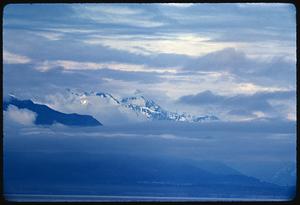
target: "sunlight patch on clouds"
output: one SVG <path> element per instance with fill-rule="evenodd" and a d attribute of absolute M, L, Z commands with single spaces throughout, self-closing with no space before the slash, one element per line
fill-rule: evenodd
<path fill-rule="evenodd" d="M 269 87 L 256 85 L 252 83 L 237 83 L 233 89 L 233 91 L 234 91 L 238 93 L 253 94 L 257 92 L 261 92 L 265 91 L 268 92 L 283 91 L 287 91 L 288 89 L 275 86 Z"/>
<path fill-rule="evenodd" d="M 108 36 L 107 34 L 99 35 L 90 35 L 82 42 L 92 45 L 100 45 L 108 47 L 141 55 L 150 55 L 160 53 L 168 53 L 188 55 L 192 57 L 196 57 L 227 48 L 233 48 L 244 51 L 249 57 L 257 59 L 267 60 L 277 56 L 283 57 L 289 61 L 296 62 L 296 44 L 281 40 L 271 40 L 243 42 L 236 41 L 214 41 L 214 34 L 210 34 L 210 36 L 193 33 L 180 33 L 172 34 L 160 33 L 156 36 L 134 34 L 136 35 L 118 35 Z"/>
<path fill-rule="evenodd" d="M 236 47 L 231 43 L 220 43 L 210 42 L 208 37 L 192 34 L 188 34 L 164 35 L 162 33 L 162 36 L 150 39 L 145 36 L 144 39 L 137 39 L 133 37 L 126 38 L 122 38 L 116 37 L 112 38 L 97 36 L 91 38 L 83 41 L 88 44 L 95 45 L 99 45 L 106 46 L 110 48 L 115 49 L 126 51 L 136 54 L 143 55 L 149 55 L 161 53 L 168 53 L 177 54 L 188 55 L 192 57 L 196 57 L 210 53 L 216 51 L 221 50 L 227 47 Z"/>
<path fill-rule="evenodd" d="M 159 69 L 161 68 L 150 67 L 145 65 L 131 64 L 120 63 L 114 62 L 105 63 L 85 62 L 81 62 L 65 60 L 58 60 L 54 61 L 45 61 L 39 64 L 36 68 L 38 70 L 42 72 L 48 71 L 48 70 L 56 68 L 60 68 L 66 70 L 72 71 L 73 70 L 95 70 L 108 69 L 121 71 L 138 72 L 149 72 L 166 73 L 164 72 L 176 73 L 178 68 L 167 68 Z"/>
<path fill-rule="evenodd" d="M 26 64 L 31 62 L 31 59 L 26 56 L 16 54 L 9 52 L 5 50 L 3 52 L 3 63 L 6 64 Z"/>

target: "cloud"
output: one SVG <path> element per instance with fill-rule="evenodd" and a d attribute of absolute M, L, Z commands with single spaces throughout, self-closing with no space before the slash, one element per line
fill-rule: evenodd
<path fill-rule="evenodd" d="M 237 104 L 241 103 L 246 104 L 250 102 L 248 101 L 255 101 L 257 102 L 261 100 L 282 99 L 284 100 L 294 98 L 296 93 L 294 92 L 296 91 L 285 91 L 263 92 L 257 92 L 251 95 L 240 94 L 238 95 L 230 96 L 226 96 L 215 94 L 208 90 L 203 92 L 202 92 L 195 95 L 191 95 L 183 96 L 178 99 L 178 102 L 182 103 L 186 103 L 196 105 L 216 103 L 233 104 Z"/>
<path fill-rule="evenodd" d="M 105 92 L 118 93 L 121 91 L 126 94 L 131 93 L 131 90 L 142 89 L 146 88 L 151 90 L 149 86 L 163 81 L 160 75 L 166 75 L 163 73 L 138 71 L 140 72 L 108 69 L 90 70 L 65 70 L 57 67 L 47 70 L 47 72 L 42 72 L 35 69 L 35 65 L 28 64 L 28 65 L 5 64 L 3 68 L 4 69 L 3 86 L 3 92 L 7 94 L 9 93 L 13 93 L 18 96 L 21 96 L 25 98 L 42 98 L 47 94 L 51 94 L 62 91 L 66 88 L 70 88 L 79 89 L 85 91 L 101 91 Z"/>
<path fill-rule="evenodd" d="M 227 109 L 227 114 L 235 116 L 247 116 L 249 119 L 267 117 L 276 117 L 284 115 L 285 119 L 290 119 L 289 114 L 291 113 L 281 113 L 282 110 L 277 110 L 275 106 L 273 105 L 272 100 L 280 100 L 283 107 L 287 109 L 284 105 L 286 101 L 291 101 L 295 102 L 296 91 L 285 91 L 263 92 L 257 92 L 250 95 L 240 94 L 232 96 L 227 96 L 215 94 L 210 91 L 205 91 L 195 95 L 191 95 L 183 96 L 178 99 L 178 103 L 188 104 L 194 106 L 209 106 L 213 105 L 223 109 L 223 111 Z M 288 105 L 295 108 L 295 106 L 292 102 L 292 105 Z"/>
<path fill-rule="evenodd" d="M 61 112 L 70 113 L 87 114 L 91 115 L 105 125 L 109 125 L 124 124 L 131 122 L 138 122 L 142 120 L 146 120 L 146 118 L 138 118 L 135 112 L 132 111 L 125 108 L 119 104 L 112 100 L 100 97 L 95 94 L 86 94 L 83 92 L 76 92 L 76 94 L 72 94 L 72 92 L 65 92 L 61 93 L 52 94 L 45 97 L 46 104 L 50 107 Z"/>
<path fill-rule="evenodd" d="M 13 93 L 18 96 L 22 96 L 25 98 L 42 97 L 48 93 L 55 92 L 63 89 L 67 87 L 84 88 L 88 90 L 99 87 L 103 82 L 100 76 L 93 73 L 90 74 L 85 72 L 64 72 L 60 69 L 52 69 L 47 72 L 42 72 L 35 70 L 34 65 L 28 64 L 13 64 L 3 66 L 5 75 L 3 77 L 3 87 L 4 93 Z"/>
<path fill-rule="evenodd" d="M 9 52 L 5 50 L 3 52 L 3 63 L 6 64 L 26 64 L 31 62 L 31 59 L 25 56 L 12 53 Z"/>
<path fill-rule="evenodd" d="M 104 69 L 102 70 L 94 71 L 94 74 L 99 76 L 107 82 L 111 81 L 112 80 L 116 80 L 113 82 L 117 83 L 112 87 L 119 87 L 120 91 L 122 89 L 126 89 L 129 87 L 122 87 L 123 83 L 127 83 L 132 84 L 132 82 L 137 82 L 137 84 L 135 84 L 135 88 L 141 87 L 144 83 L 147 87 L 151 84 L 155 84 L 163 81 L 163 80 L 160 73 L 152 72 L 137 72 L 127 71 L 108 69 Z"/>
<path fill-rule="evenodd" d="M 5 27 L 9 27 L 14 26 L 19 29 L 44 29 L 44 31 L 63 30 L 73 30 L 74 32 L 68 34 L 70 38 L 78 37 L 81 31 L 89 31 L 88 33 L 100 34 L 104 37 L 122 35 L 131 35 L 142 34 L 157 40 L 170 34 L 179 36 L 190 35 L 202 37 L 210 40 L 200 43 L 197 41 L 186 40 L 186 48 L 183 43 L 174 38 L 173 42 L 159 41 L 151 48 L 151 53 L 157 46 L 164 52 L 175 52 L 183 54 L 184 49 L 187 54 L 192 56 L 205 54 L 205 50 L 214 51 L 222 49 L 226 47 L 234 47 L 246 50 L 257 56 L 275 56 L 282 55 L 291 56 L 295 59 L 296 43 L 296 35 L 295 9 L 292 5 L 284 4 L 268 4 L 267 8 L 264 4 L 189 4 L 185 3 L 175 4 L 92 4 L 56 5 L 14 5 L 6 8 L 4 18 Z M 91 39 L 86 33 L 81 37 L 85 40 L 92 42 L 101 41 L 98 39 Z M 147 48 L 147 44 L 152 44 L 151 40 L 140 44 L 142 48 Z M 135 45 L 130 48 L 132 52 L 138 52 L 143 53 L 142 49 L 134 51 L 134 47 L 140 45 Z M 113 45 L 113 41 L 107 42 L 103 42 L 116 48 L 117 44 Z M 126 48 L 123 44 L 118 47 Z M 16 13 L 22 16 L 13 15 Z M 130 44 L 130 40 L 126 41 Z M 173 47 L 173 51 L 169 47 Z M 159 47 L 159 44 L 164 46 Z M 147 30 L 145 33 L 145 26 Z"/>
<path fill-rule="evenodd" d="M 64 70 L 68 70 L 72 71 L 77 70 L 99 70 L 108 69 L 120 71 L 137 72 L 152 72 L 163 73 L 165 72 L 176 73 L 176 70 L 173 68 L 162 68 L 164 69 L 152 67 L 136 64 L 129 64 L 114 62 L 103 63 L 87 62 L 82 62 L 66 60 L 57 60 L 55 61 L 45 61 L 37 65 L 36 69 L 43 72 L 47 71 L 51 69 L 60 68 Z"/>
<path fill-rule="evenodd" d="M 6 112 L 5 110 L 4 117 L 6 117 L 10 120 L 19 124 L 26 125 L 33 125 L 35 121 L 36 117 L 36 113 L 26 109 L 19 109 L 15 106 L 11 105 L 10 104 Z"/>
<path fill-rule="evenodd" d="M 165 24 L 163 22 L 154 20 L 151 15 L 140 8 L 136 8 L 133 6 L 130 7 L 126 6 L 121 6 L 117 4 L 114 5 L 110 4 L 103 4 L 99 5 L 82 5 L 78 6 L 78 5 L 72 7 L 76 14 L 83 18 L 91 20 L 99 24 L 103 24 L 122 25 L 146 28 L 159 27 Z"/>
<path fill-rule="evenodd" d="M 223 70 L 242 69 L 246 69 L 252 67 L 253 62 L 249 60 L 243 52 L 238 50 L 234 48 L 225 48 L 225 49 L 207 54 L 207 55 L 200 57 L 190 62 L 190 64 L 186 66 L 188 69 L 211 70 Z M 242 66 L 242 68 L 239 67 Z"/>
<path fill-rule="evenodd" d="M 228 113 L 228 114 L 238 116 L 246 116 L 255 117 L 255 114 L 249 110 L 241 109 L 233 109 L 235 110 L 230 110 Z"/>
<path fill-rule="evenodd" d="M 102 67 L 107 65 L 119 69 L 120 67 L 115 64 L 122 65 L 122 70 L 132 71 L 137 69 L 146 72 L 150 69 L 154 69 L 159 72 L 164 72 L 162 69 L 178 70 L 182 68 L 186 71 L 191 73 L 191 78 L 196 74 L 192 72 L 207 71 L 219 71 L 229 73 L 235 82 L 244 84 L 240 87 L 240 91 L 254 90 L 261 90 L 261 87 L 295 87 L 295 73 L 296 71 L 295 64 L 284 58 L 280 58 L 262 59 L 250 57 L 249 53 L 237 48 L 228 48 L 215 51 L 205 49 L 205 56 L 199 57 L 185 55 L 186 52 L 194 52 L 193 49 L 186 46 L 186 42 L 190 42 L 195 49 L 204 49 L 197 45 L 197 42 L 206 42 L 205 37 L 185 32 L 177 33 L 173 34 L 167 33 L 161 35 L 143 34 L 140 33 L 134 34 L 129 33 L 108 35 L 104 33 L 102 37 L 98 34 L 88 35 L 84 34 L 79 38 L 75 38 L 70 34 L 61 41 L 46 41 L 45 38 L 39 37 L 33 33 L 28 34 L 25 32 L 19 36 L 19 32 L 8 30 L 4 30 L 5 45 L 17 53 L 24 53 L 32 59 L 39 60 L 41 69 L 46 69 L 53 67 L 57 64 L 67 67 L 72 64 L 77 69 L 86 68 L 90 70 L 95 69 L 96 66 Z M 177 49 L 170 47 L 166 47 L 155 43 L 157 40 L 171 42 L 182 42 L 182 54 L 166 53 L 157 53 L 143 47 L 144 43 L 146 47 L 152 47 L 159 52 L 164 52 L 164 48 L 168 52 L 172 52 Z M 116 47 L 109 45 L 105 46 L 100 44 L 86 44 L 81 42 L 95 38 L 115 42 Z M 124 49 L 118 49 L 123 44 L 118 44 L 114 39 L 124 41 Z M 146 55 L 139 55 L 139 51 L 149 53 Z M 134 50 L 133 52 L 128 52 L 127 47 Z M 274 76 L 270 77 L 269 72 L 272 72 Z M 18 46 L 12 42 L 20 42 Z M 136 40 L 137 45 L 133 45 Z M 204 89 L 212 89 L 208 87 Z M 159 46 L 163 47 L 160 50 Z"/>
<path fill-rule="evenodd" d="M 168 6 L 180 8 L 186 8 L 190 7 L 194 5 L 193 3 L 161 3 L 163 4 L 159 4 L 163 6 Z"/>
<path fill-rule="evenodd" d="M 292 4 L 280 3 L 272 3 L 274 4 L 266 3 L 238 3 L 236 4 L 238 7 L 245 8 L 250 8 L 261 9 L 265 9 L 265 7 L 269 8 L 278 9 L 285 8 L 289 8 L 293 5 Z"/>
<path fill-rule="evenodd" d="M 232 74 L 236 79 L 245 83 L 248 82 L 257 83 L 264 86 L 269 84 L 274 84 L 282 86 L 284 85 L 295 86 L 296 64 L 287 60 L 283 57 L 276 57 L 269 59 L 251 58 L 244 52 L 238 49 L 232 48 L 227 48 L 222 50 L 210 53 L 204 56 L 194 59 L 190 60 L 187 64 L 183 66 L 185 70 L 194 71 L 219 71 L 228 72 Z M 270 73 L 273 75 L 270 78 Z"/>
<path fill-rule="evenodd" d="M 178 105 L 171 101 L 182 96 L 187 96 L 207 90 L 212 91 L 196 97 L 202 99 L 202 107 L 208 106 L 204 99 L 214 102 L 220 102 L 223 96 L 252 95 L 257 92 L 268 92 L 296 90 L 296 27 L 295 8 L 291 5 L 267 4 L 272 5 L 225 4 L 88 4 L 34 5 L 18 4 L 5 7 L 3 19 L 3 37 L 4 51 L 10 51 L 4 54 L 4 90 L 38 97 L 50 92 L 58 92 L 66 87 L 79 88 L 87 90 L 103 90 L 114 93 L 130 91 L 140 89 L 156 95 L 163 92 L 165 98 L 162 102 L 170 101 L 168 105 L 176 107 L 174 111 L 184 109 L 180 106 L 192 107 L 197 115 L 199 106 L 192 106 L 188 103 Z M 261 102 L 260 106 L 271 107 L 294 116 L 294 102 L 289 102 L 284 105 L 283 98 L 271 99 L 265 96 L 267 103 Z M 237 114 L 245 112 L 224 107 L 225 111 Z M 260 111 L 249 110 L 251 115 L 262 116 Z M 220 103 L 214 103 L 210 106 L 219 107 Z M 21 63 L 23 64 L 12 64 L 7 62 Z"/>
<path fill-rule="evenodd" d="M 222 102 L 224 99 L 224 97 L 222 96 L 213 94 L 211 91 L 207 90 L 207 91 L 202 92 L 195 95 L 189 95 L 180 97 L 179 102 L 183 103 L 194 104 L 213 104 Z"/>
<path fill-rule="evenodd" d="M 128 38 L 123 38 L 117 35 L 113 37 L 108 38 L 104 36 L 92 36 L 82 42 L 92 45 L 102 45 L 111 48 L 125 51 L 140 55 L 152 55 L 164 53 L 165 54 L 172 54 L 185 55 L 195 57 L 207 54 L 207 53 L 223 49 L 228 46 L 232 46 L 232 44 L 224 43 L 215 43 L 209 40 L 208 36 L 202 36 L 198 34 L 190 33 L 180 33 L 178 32 L 174 34 L 161 33 L 157 36 L 152 36 L 147 35 L 141 36 L 137 39 L 134 34 Z"/>
<path fill-rule="evenodd" d="M 185 55 L 170 54 L 164 53 L 165 54 L 144 55 L 128 52 L 126 49 L 120 50 L 99 44 L 98 45 L 81 43 L 95 37 L 85 34 L 81 34 L 75 35 L 76 31 L 64 35 L 62 40 L 48 40 L 40 35 L 38 31 L 29 31 L 24 30 L 21 32 L 10 29 L 4 29 L 4 42 L 5 46 L 11 48 L 11 50 L 17 53 L 22 53 L 39 62 L 46 61 L 44 62 L 57 61 L 66 61 L 100 63 L 113 63 L 126 64 L 141 65 L 149 67 L 167 68 L 167 69 L 179 67 L 191 58 Z M 110 36 L 109 40 L 114 41 L 114 39 L 123 39 L 121 35 L 114 35 L 110 34 L 108 35 L 104 33 L 101 37 L 105 38 Z M 130 37 L 132 38 L 126 37 L 125 42 L 126 40 L 126 45 L 130 46 L 136 35 Z M 14 42 L 20 42 L 17 46 Z M 99 32 L 97 32 L 97 36 L 99 36 Z M 141 48 L 135 48 L 139 50 Z"/>
<path fill-rule="evenodd" d="M 47 32 L 37 31 L 32 33 L 36 34 L 34 35 L 39 35 L 49 40 L 55 41 L 57 40 L 61 40 L 63 38 L 63 34 L 62 33 L 52 32 Z"/>

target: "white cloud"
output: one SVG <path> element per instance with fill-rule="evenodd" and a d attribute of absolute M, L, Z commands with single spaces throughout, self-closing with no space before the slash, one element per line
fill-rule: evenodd
<path fill-rule="evenodd" d="M 240 82 L 229 73 L 225 72 L 200 72 L 199 74 L 195 73 L 192 75 L 180 75 L 180 73 L 174 74 L 166 74 L 159 76 L 164 80 L 157 82 L 153 82 L 152 87 L 147 83 L 132 81 L 128 81 L 117 79 L 107 78 L 103 79 L 102 89 L 105 88 L 112 94 L 117 94 L 121 96 L 131 95 L 135 92 L 137 88 L 143 91 L 143 95 L 153 100 L 163 107 L 168 108 L 168 110 L 173 111 L 179 110 L 197 115 L 204 114 L 210 112 L 213 114 L 221 112 L 215 109 L 212 104 L 209 110 L 201 107 L 192 107 L 174 103 L 179 97 L 186 95 L 191 95 L 208 90 L 210 90 L 216 94 L 230 96 L 241 94 L 246 94 L 250 95 L 259 92 L 265 91 L 269 92 L 274 91 L 287 91 L 283 88 L 274 86 L 260 86 L 249 82 L 245 83 Z"/>
<path fill-rule="evenodd" d="M 237 92 L 235 93 L 240 93 L 253 94 L 257 92 L 263 92 L 263 91 L 267 92 L 284 91 L 289 90 L 284 88 L 274 86 L 270 87 L 256 85 L 252 83 L 239 83 L 232 89 Z"/>
<path fill-rule="evenodd" d="M 288 121 L 289 120 L 296 121 L 297 119 L 296 112 L 291 112 L 293 113 L 288 113 L 287 116 Z"/>
<path fill-rule="evenodd" d="M 249 42 L 243 42 L 235 43 L 237 48 L 247 53 L 247 56 L 259 60 L 269 60 L 275 57 L 281 57 L 291 62 L 296 63 L 296 42 L 291 43 L 287 43 L 287 41 L 276 41 L 266 40 L 262 43 L 261 41 L 247 43 Z"/>
<path fill-rule="evenodd" d="M 160 90 L 167 94 L 171 99 L 176 99 L 188 93 L 193 94 L 207 90 L 210 90 L 219 94 L 225 95 L 248 94 L 253 94 L 257 92 L 268 91 L 266 92 L 279 91 L 284 91 L 289 90 L 283 87 L 273 86 L 262 86 L 249 82 L 239 82 L 234 75 L 227 72 L 222 71 L 216 72 L 203 72 L 195 73 L 191 75 L 170 74 L 161 76 L 164 80 L 156 86 L 151 89 L 156 90 Z"/>
<path fill-rule="evenodd" d="M 4 112 L 4 117 L 6 117 L 10 120 L 19 124 L 26 125 L 33 125 L 36 118 L 36 113 L 33 112 L 27 109 L 19 109 L 15 106 L 11 105 L 9 105 L 8 110 Z"/>
<path fill-rule="evenodd" d="M 32 32 L 33 34 L 41 36 L 49 40 L 54 41 L 62 39 L 63 35 L 62 33 L 52 32 Z"/>
<path fill-rule="evenodd" d="M 88 11 L 91 13 L 96 14 L 108 14 L 117 15 L 115 14 L 122 15 L 131 15 L 142 14 L 143 12 L 143 10 L 139 9 L 135 9 L 123 6 L 122 7 L 118 6 L 114 6 L 110 4 L 102 4 L 100 5 L 91 5 L 93 6 L 87 5 L 83 5 L 80 7 L 79 8 L 77 4 L 75 7 L 72 7 L 76 10 L 80 10 L 80 9 Z"/>
<path fill-rule="evenodd" d="M 236 5 L 241 8 L 250 8 L 248 7 L 261 8 L 263 9 L 268 8 L 286 8 L 290 6 L 291 6 L 291 4 L 281 3 L 237 3 Z"/>
<path fill-rule="evenodd" d="M 65 70 L 94 70 L 109 69 L 122 71 L 141 72 L 153 72 L 162 73 L 167 72 L 176 73 L 178 68 L 166 68 L 162 69 L 153 67 L 145 66 L 147 65 L 129 64 L 113 62 L 104 63 L 86 62 L 81 62 L 65 60 L 57 60 L 55 61 L 45 61 L 37 65 L 36 69 L 43 72 L 47 71 L 54 68 L 61 68 Z"/>
<path fill-rule="evenodd" d="M 142 35 L 137 36 L 124 36 L 116 35 L 113 37 L 94 35 L 87 39 L 82 42 L 93 45 L 100 45 L 108 47 L 114 49 L 126 51 L 137 54 L 142 55 L 149 55 L 161 53 L 168 53 L 177 54 L 188 55 L 192 57 L 196 57 L 210 53 L 216 51 L 221 50 L 227 47 L 231 47 L 235 48 L 237 46 L 235 44 L 227 42 L 221 42 L 223 43 L 208 41 L 211 39 L 206 36 L 201 36 L 197 34 L 189 33 L 180 33 L 176 34 L 161 34 L 157 37 L 141 36 Z"/>
<path fill-rule="evenodd" d="M 89 28 L 85 28 L 81 27 L 82 28 L 70 27 L 72 28 L 66 27 L 62 27 L 56 26 L 58 27 L 53 27 L 45 29 L 48 31 L 44 32 L 34 32 L 32 33 L 40 35 L 38 34 L 44 35 L 45 39 L 46 38 L 48 37 L 51 41 L 51 37 L 53 39 L 57 38 L 61 38 L 65 35 L 69 34 L 81 34 L 98 33 L 102 32 L 104 31 L 100 29 L 102 28 L 92 28 L 94 29 Z M 46 34 L 46 35 L 43 34 L 47 33 Z"/>
<path fill-rule="evenodd" d="M 3 63 L 6 64 L 26 64 L 31 62 L 31 59 L 25 56 L 12 53 L 5 50 L 3 52 Z"/>
<path fill-rule="evenodd" d="M 165 24 L 160 21 L 156 21 L 150 16 L 145 12 L 141 9 L 125 7 L 125 6 L 119 7 L 121 6 L 114 6 L 106 4 L 102 4 L 100 5 L 90 5 L 74 6 L 73 9 L 78 15 L 78 16 L 82 18 L 91 20 L 98 23 L 124 25 L 147 28 L 155 27 L 159 27 Z"/>
<path fill-rule="evenodd" d="M 159 4 L 163 6 L 168 6 L 182 8 L 186 8 L 190 7 L 194 5 L 193 3 L 161 3 L 163 4 Z"/>

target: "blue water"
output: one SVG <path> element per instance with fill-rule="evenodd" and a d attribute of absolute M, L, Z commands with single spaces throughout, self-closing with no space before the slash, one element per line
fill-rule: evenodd
<path fill-rule="evenodd" d="M 225 201 L 266 201 L 289 200 L 294 197 L 296 177 L 289 172 L 283 173 L 285 186 L 276 181 L 285 166 L 295 163 L 295 133 L 291 132 L 280 133 L 228 131 L 215 131 L 203 130 L 199 127 L 187 130 L 181 128 L 165 129 L 149 123 L 149 129 L 140 128 L 136 126 L 132 127 L 73 128 L 61 127 L 6 127 L 4 131 L 4 195 L 7 200 L 16 201 Z"/>

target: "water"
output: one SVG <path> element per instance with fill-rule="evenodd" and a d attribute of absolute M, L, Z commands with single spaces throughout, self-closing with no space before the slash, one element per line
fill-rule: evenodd
<path fill-rule="evenodd" d="M 267 132 L 244 132 L 240 130 L 212 131 L 198 127 L 186 127 L 181 125 L 172 129 L 149 124 L 147 128 L 141 126 L 88 128 L 46 127 L 6 127 L 4 131 L 4 194 L 6 199 L 14 201 L 272 201 L 292 199 L 295 193 L 296 176 L 291 173 L 284 173 L 286 186 L 276 182 L 276 176 L 282 172 L 282 167 L 294 167 L 295 163 L 296 150 L 295 133 L 289 131 L 277 133 Z M 289 169 L 285 169 L 289 171 L 296 171 Z"/>

